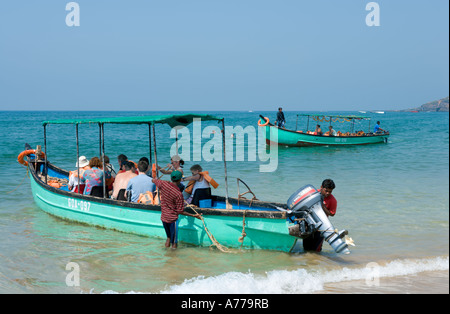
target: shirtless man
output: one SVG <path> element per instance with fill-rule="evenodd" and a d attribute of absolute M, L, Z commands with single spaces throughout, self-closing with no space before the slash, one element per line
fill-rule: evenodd
<path fill-rule="evenodd" d="M 113 185 L 113 192 L 112 197 L 113 199 L 117 199 L 119 194 L 119 191 L 123 189 L 126 190 L 129 180 L 137 175 L 133 170 L 133 163 L 128 161 L 129 162 L 123 162 L 122 166 L 125 171 L 117 174 Z"/>

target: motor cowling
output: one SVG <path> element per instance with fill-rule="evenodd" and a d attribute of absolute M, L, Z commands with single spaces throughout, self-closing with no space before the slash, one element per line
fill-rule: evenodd
<path fill-rule="evenodd" d="M 287 201 L 287 205 L 290 211 L 288 215 L 291 222 L 295 223 L 289 229 L 290 234 L 303 239 L 308 237 L 318 231 L 321 235 L 332 247 L 337 253 L 342 253 L 349 254 L 348 246 L 343 237 L 349 233 L 345 230 L 338 232 L 333 226 L 322 208 L 323 201 L 323 197 L 320 192 L 311 185 L 306 185 L 293 194 Z"/>

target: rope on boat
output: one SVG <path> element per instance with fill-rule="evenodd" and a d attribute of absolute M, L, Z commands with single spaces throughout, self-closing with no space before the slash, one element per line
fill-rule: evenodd
<path fill-rule="evenodd" d="M 208 236 L 213 244 L 211 246 L 213 245 L 217 247 L 221 252 L 228 253 L 237 253 L 237 252 L 226 247 L 222 245 L 217 241 L 213 235 L 209 230 L 207 227 L 205 222 L 203 216 L 198 213 L 193 205 L 185 203 L 187 204 L 187 207 L 191 208 L 200 218 L 203 224 L 204 228 L 205 231 Z"/>
<path fill-rule="evenodd" d="M 242 249 L 244 240 L 247 234 L 246 235 L 245 228 L 245 218 L 247 210 L 245 210 L 243 214 L 243 227 L 241 236 L 238 240 L 241 244 L 240 249 Z"/>
<path fill-rule="evenodd" d="M 28 173 L 29 169 L 27 166 L 27 170 L 25 175 L 17 187 L 12 190 L 8 192 L 5 193 L 8 194 L 9 194 L 15 191 L 21 186 L 24 181 L 26 177 L 29 177 Z"/>

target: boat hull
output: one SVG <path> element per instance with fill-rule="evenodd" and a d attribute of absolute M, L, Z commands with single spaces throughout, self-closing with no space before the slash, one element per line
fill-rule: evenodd
<path fill-rule="evenodd" d="M 300 147 L 313 146 L 336 146 L 359 145 L 366 145 L 371 144 L 386 143 L 389 136 L 389 134 L 385 134 L 366 136 L 319 136 L 297 132 L 292 130 L 282 129 L 271 125 L 264 126 L 265 130 L 264 135 L 265 133 L 266 143 L 269 145 L 273 143 L 284 146 Z"/>
<path fill-rule="evenodd" d="M 132 203 L 81 195 L 61 190 L 45 184 L 34 172 L 30 165 L 32 193 L 36 204 L 44 211 L 52 215 L 68 220 L 123 232 L 165 239 L 166 235 L 161 220 L 161 210 L 159 206 Z M 266 210 L 243 210 L 238 208 L 237 199 L 232 199 L 234 210 L 218 209 L 197 209 L 202 214 L 209 230 L 220 244 L 232 248 L 240 248 L 273 250 L 289 252 L 296 242 L 296 238 L 289 235 L 288 230 L 289 224 L 286 219 L 284 212 Z M 211 246 L 212 242 L 205 231 L 202 221 L 192 217 L 180 215 L 178 222 L 178 241 L 200 246 Z M 237 240 L 242 236 L 244 217 L 245 213 L 245 231 L 246 235 L 242 244 Z M 242 207 L 250 202 L 241 200 Z M 217 201 L 222 201 L 221 197 L 217 197 Z M 256 202 L 263 206 L 264 202 Z"/>

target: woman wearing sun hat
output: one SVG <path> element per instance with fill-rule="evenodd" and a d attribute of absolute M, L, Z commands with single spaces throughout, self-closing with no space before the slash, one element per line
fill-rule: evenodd
<path fill-rule="evenodd" d="M 89 163 L 88 159 L 84 156 L 80 156 L 78 162 L 77 160 L 76 167 L 80 170 L 70 171 L 69 176 L 69 180 L 68 187 L 71 192 L 79 193 L 82 194 L 84 190 L 85 185 L 80 183 L 78 192 L 78 173 L 80 177 L 82 177 L 85 170 L 89 169 Z"/>

